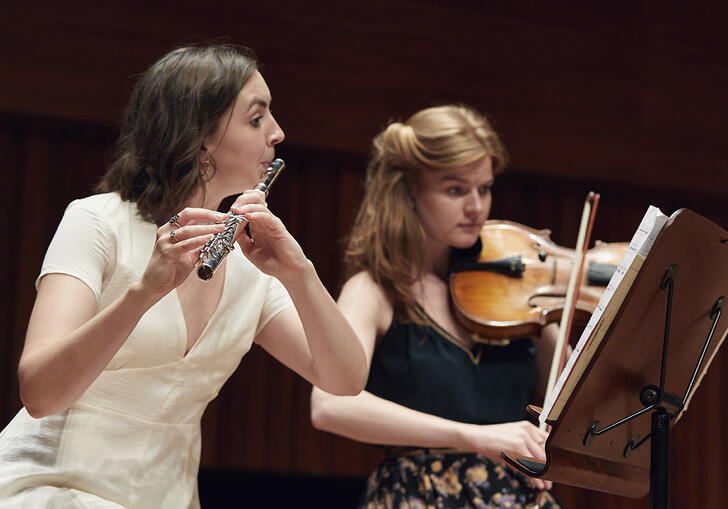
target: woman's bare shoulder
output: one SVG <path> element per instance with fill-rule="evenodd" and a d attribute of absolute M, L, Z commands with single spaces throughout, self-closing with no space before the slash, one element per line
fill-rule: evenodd
<path fill-rule="evenodd" d="M 369 271 L 363 270 L 353 275 L 345 282 L 341 292 L 342 295 L 351 293 L 359 295 L 363 299 L 371 300 L 389 304 L 389 300 L 386 295 L 383 289 L 374 279 Z"/>
<path fill-rule="evenodd" d="M 366 271 L 361 271 L 350 277 L 345 283 L 339 296 L 338 303 L 349 317 L 356 317 L 376 324 L 377 333 L 383 332 L 389 325 L 393 311 L 392 303 L 381 286 L 375 281 L 370 272 Z"/>

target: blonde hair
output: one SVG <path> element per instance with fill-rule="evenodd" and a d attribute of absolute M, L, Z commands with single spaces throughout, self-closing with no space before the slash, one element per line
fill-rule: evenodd
<path fill-rule="evenodd" d="M 348 240 L 345 258 L 348 276 L 366 269 L 383 289 L 399 317 L 421 322 L 414 310 L 415 301 L 411 285 L 422 275 L 427 261 L 422 247 L 425 237 L 412 197 L 411 192 L 422 171 L 436 171 L 466 165 L 487 157 L 491 158 L 494 174 L 502 173 L 508 158 L 506 151 L 490 122 L 477 111 L 462 105 L 447 105 L 420 110 L 404 122 L 392 122 L 374 138 L 372 152 L 366 173 L 364 197 Z"/>

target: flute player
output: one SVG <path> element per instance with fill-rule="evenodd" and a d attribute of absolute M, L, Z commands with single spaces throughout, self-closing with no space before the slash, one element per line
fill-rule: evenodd
<path fill-rule="evenodd" d="M 318 278 L 314 268 L 280 220 L 267 209 L 262 191 L 251 190 L 263 175 L 285 135 L 270 112 L 271 94 L 251 51 L 226 44 L 177 48 L 153 64 L 136 83 L 122 126 L 116 157 L 101 181 L 98 194 L 70 203 L 47 252 L 37 282 L 37 294 L 19 366 L 19 386 L 24 406 L 0 435 L 0 507 L 199 508 L 196 484 L 200 453 L 200 419 L 205 408 L 254 342 L 312 383 L 336 395 L 357 394 L 366 382 L 366 358 L 359 339 Z M 201 281 L 192 270 L 203 245 L 222 230 L 227 215 L 215 211 L 223 198 L 244 191 L 231 209 L 249 222 L 251 237 L 238 234 L 236 250 L 223 261 L 211 281 Z"/>

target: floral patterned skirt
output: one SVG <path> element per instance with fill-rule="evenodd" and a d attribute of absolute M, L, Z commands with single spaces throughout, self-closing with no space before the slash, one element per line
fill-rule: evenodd
<path fill-rule="evenodd" d="M 418 449 L 408 454 L 388 458 L 369 477 L 366 488 L 358 504 L 358 509 L 462 509 L 466 508 L 485 509 L 536 509 L 538 492 L 526 477 L 505 465 L 495 463 L 476 453 L 445 453 L 422 449 Z M 562 507 L 546 490 L 541 497 L 540 509 L 561 509 Z"/>

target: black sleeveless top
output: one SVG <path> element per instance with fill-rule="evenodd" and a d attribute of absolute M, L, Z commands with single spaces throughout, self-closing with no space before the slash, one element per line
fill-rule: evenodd
<path fill-rule="evenodd" d="M 526 405 L 530 403 L 537 381 L 537 370 L 534 346 L 529 338 L 516 340 L 505 346 L 476 344 L 472 352 L 458 339 L 440 327 L 419 306 L 416 311 L 433 326 L 425 326 L 411 322 L 399 322 L 396 317 L 374 351 L 366 390 L 378 396 L 410 408 L 456 421 L 474 424 L 491 424 L 517 421 L 527 418 Z"/>

